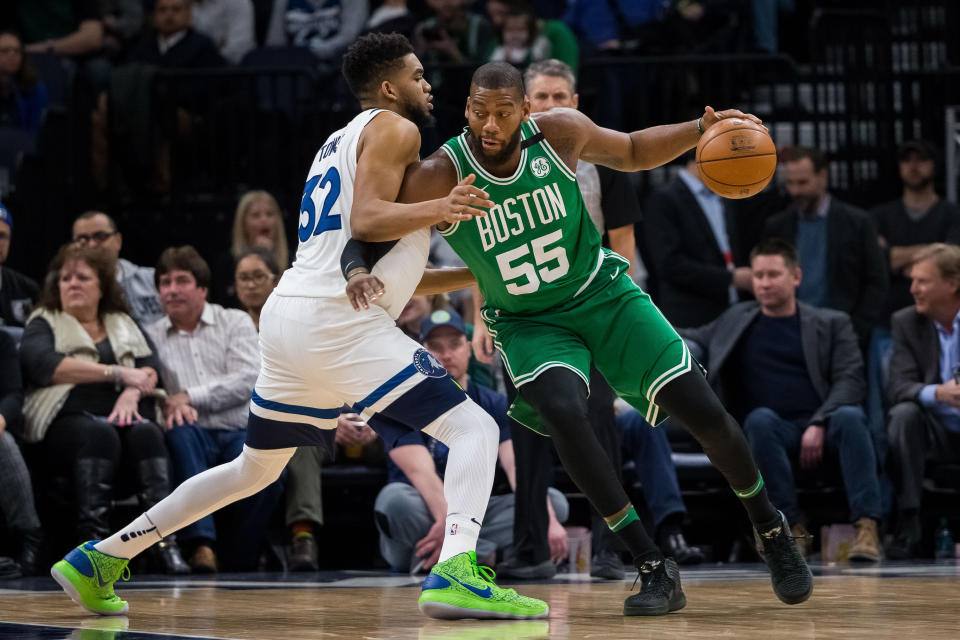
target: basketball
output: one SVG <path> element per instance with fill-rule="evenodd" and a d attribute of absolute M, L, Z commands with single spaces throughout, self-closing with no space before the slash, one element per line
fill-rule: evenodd
<path fill-rule="evenodd" d="M 763 126 L 743 118 L 725 118 L 708 128 L 701 137 L 696 150 L 696 161 L 701 181 L 715 193 L 725 198 L 734 199 L 748 198 L 759 192 L 769 183 L 775 172 L 777 161 L 775 145 L 768 131 Z"/>

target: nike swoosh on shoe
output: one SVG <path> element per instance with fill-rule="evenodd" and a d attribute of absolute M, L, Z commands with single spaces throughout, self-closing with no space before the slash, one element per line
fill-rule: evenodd
<path fill-rule="evenodd" d="M 480 597 L 487 598 L 491 597 L 492 593 L 492 588 L 488 586 L 483 589 L 479 589 L 470 585 L 464 583 L 448 573 L 443 574 L 448 578 L 456 582 Z"/>

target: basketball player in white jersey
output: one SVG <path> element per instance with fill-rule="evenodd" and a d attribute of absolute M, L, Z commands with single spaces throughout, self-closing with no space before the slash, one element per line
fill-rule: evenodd
<path fill-rule="evenodd" d="M 422 279 L 426 291 L 462 288 L 474 281 L 466 272 L 424 274 L 430 225 L 468 219 L 492 204 L 468 176 L 444 198 L 415 204 L 395 203 L 406 167 L 418 159 L 420 140 L 417 124 L 429 121 L 430 87 L 409 42 L 399 34 L 373 34 L 359 38 L 344 55 L 343 73 L 364 111 L 325 141 L 310 167 L 301 205 L 298 255 L 262 309 L 260 325 L 261 369 L 251 400 L 247 441 L 239 458 L 188 479 L 166 498 L 105 541 L 86 541 L 53 566 L 51 574 L 77 603 L 100 615 L 125 615 L 129 605 L 114 594 L 113 582 L 129 575 L 127 561 L 164 537 L 224 506 L 259 491 L 277 479 L 297 446 L 321 444 L 320 429 L 335 429 L 341 406 L 347 403 L 389 442 L 414 429 L 421 429 L 450 447 L 443 491 L 447 507 L 442 549 L 420 599 L 420 611 L 433 617 L 536 618 L 547 616 L 547 604 L 496 586 L 488 569 L 476 565 L 475 547 L 492 485 L 499 438 L 496 424 L 453 380 L 437 361 L 396 327 L 395 319 Z M 384 282 L 387 293 L 378 302 L 355 314 L 347 298 L 340 256 L 351 235 L 363 240 L 400 241 L 380 260 L 374 273 Z"/>

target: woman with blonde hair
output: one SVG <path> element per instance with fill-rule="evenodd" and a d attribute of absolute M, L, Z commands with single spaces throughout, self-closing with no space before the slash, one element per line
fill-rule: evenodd
<path fill-rule="evenodd" d="M 247 250 L 258 247 L 265 248 L 272 253 L 282 272 L 289 264 L 288 244 L 283 223 L 283 216 L 277 201 L 269 192 L 262 190 L 252 190 L 244 194 L 239 200 L 234 218 L 231 247 L 218 258 L 213 274 L 213 300 L 224 306 L 239 307 L 234 280 L 237 261 Z"/>

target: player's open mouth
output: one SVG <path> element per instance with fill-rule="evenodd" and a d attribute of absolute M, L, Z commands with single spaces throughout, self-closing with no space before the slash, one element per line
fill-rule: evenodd
<path fill-rule="evenodd" d="M 482 146 L 486 148 L 494 148 L 500 146 L 500 144 L 498 141 L 489 139 L 481 139 Z"/>

